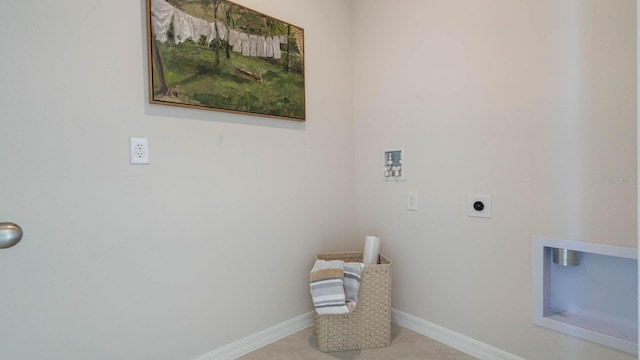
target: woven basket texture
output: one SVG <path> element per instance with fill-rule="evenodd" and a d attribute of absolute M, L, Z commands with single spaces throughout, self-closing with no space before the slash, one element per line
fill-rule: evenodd
<path fill-rule="evenodd" d="M 319 349 L 324 352 L 341 351 L 385 347 L 391 344 L 391 261 L 380 254 L 380 264 L 374 265 L 365 265 L 362 273 L 357 305 L 352 313 L 344 315 L 319 315 L 315 313 L 314 327 Z M 318 253 L 315 259 L 324 260 L 342 260 L 346 262 L 362 262 L 363 252 Z"/>

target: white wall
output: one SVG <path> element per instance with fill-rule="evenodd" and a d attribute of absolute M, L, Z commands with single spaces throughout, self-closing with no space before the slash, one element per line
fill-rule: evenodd
<path fill-rule="evenodd" d="M 351 6 L 345 1 L 244 0 L 242 4 L 305 28 L 308 122 L 302 123 L 221 113 L 147 105 L 144 1 L 56 1 L 6 3 L 0 15 L 4 36 L 0 67 L 0 221 L 14 221 L 25 229 L 25 237 L 17 247 L 0 251 L 0 359 L 190 359 L 311 310 L 307 276 L 315 252 L 353 249 L 353 155 L 351 56 L 350 28 Z M 128 162 L 128 136 L 150 137 L 152 165 L 131 167 Z"/>
<path fill-rule="evenodd" d="M 310 310 L 306 276 L 314 252 L 356 249 L 366 233 L 384 237 L 383 252 L 394 260 L 394 307 L 529 359 L 629 359 L 628 355 L 530 325 L 530 236 L 535 234 L 630 246 L 636 246 L 636 185 L 623 180 L 635 174 L 635 2 L 631 1 L 404 1 L 400 4 L 373 0 L 340 1 L 243 0 L 242 4 L 306 28 L 307 123 L 147 105 L 143 1 L 66 1 L 12 2 L 0 12 L 5 50 L 0 57 L 0 221 L 14 221 L 25 228 L 25 238 L 17 247 L 0 251 L 0 358 L 131 359 L 190 359 Z M 382 147 L 404 145 L 408 154 L 407 183 L 385 184 L 380 179 Z M 491 193 L 494 197 L 493 220 L 466 218 L 464 211 L 467 193 Z M 150 137 L 152 165 L 128 165 L 128 136 Z M 420 212 L 404 211 L 406 189 L 420 191 Z"/>
<path fill-rule="evenodd" d="M 383 250 L 394 262 L 393 307 L 528 359 L 630 359 L 634 356 L 531 325 L 531 235 L 541 235 L 636 247 L 636 33 L 635 2 L 631 0 L 602 1 L 598 0 L 528 1 L 495 0 L 473 1 L 407 0 L 393 3 L 377 0 L 354 1 L 354 105 L 357 194 L 357 237 L 374 232 L 383 237 Z M 384 183 L 381 178 L 383 147 L 405 146 L 407 182 Z M 466 217 L 466 195 L 476 193 L 493 195 L 493 216 L 491 220 Z M 406 212 L 407 190 L 419 191 L 419 212 Z"/>

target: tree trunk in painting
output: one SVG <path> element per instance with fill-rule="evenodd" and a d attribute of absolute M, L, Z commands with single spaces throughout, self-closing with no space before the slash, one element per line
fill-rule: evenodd
<path fill-rule="evenodd" d="M 225 11 L 227 23 L 227 39 L 225 47 L 226 54 L 226 58 L 228 59 L 232 58 L 230 56 L 230 52 L 229 35 L 230 31 L 232 22 L 232 18 L 231 9 L 229 6 L 225 6 Z"/>
<path fill-rule="evenodd" d="M 220 2 L 220 0 L 216 0 L 215 2 L 214 0 L 214 22 L 216 25 L 216 30 L 215 51 L 215 66 L 218 66 L 220 63 L 220 53 L 219 55 L 220 49 L 220 38 L 218 33 L 217 18 L 218 9 Z"/>
<path fill-rule="evenodd" d="M 159 41 L 154 39 L 152 47 L 152 56 L 153 62 L 156 68 L 157 77 L 160 84 L 160 90 L 159 88 L 160 93 L 165 94 L 168 92 L 168 86 L 167 86 L 164 74 L 164 69 L 162 61 L 159 52 Z M 153 93 L 149 95 L 153 98 Z"/>
<path fill-rule="evenodd" d="M 286 50 L 287 54 L 285 63 L 285 67 L 284 71 L 288 73 L 290 69 L 290 48 L 291 38 L 290 40 L 291 34 L 291 25 L 288 25 L 287 28 L 287 45 Z"/>

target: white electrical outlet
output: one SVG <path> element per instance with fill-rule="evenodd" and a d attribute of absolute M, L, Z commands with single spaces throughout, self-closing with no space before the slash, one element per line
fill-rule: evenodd
<path fill-rule="evenodd" d="M 144 138 L 130 137 L 130 164 L 150 164 L 149 140 L 148 138 Z"/>

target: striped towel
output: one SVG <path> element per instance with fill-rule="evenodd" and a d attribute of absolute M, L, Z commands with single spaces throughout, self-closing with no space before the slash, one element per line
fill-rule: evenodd
<path fill-rule="evenodd" d="M 317 260 L 312 269 L 310 275 L 310 289 L 315 309 L 319 315 L 328 314 L 347 314 L 355 309 L 360 282 L 360 278 L 364 265 L 360 263 L 345 263 L 341 260 Z"/>
<path fill-rule="evenodd" d="M 344 264 L 344 287 L 346 303 L 348 308 L 349 306 L 350 312 L 354 310 L 357 303 L 362 271 L 363 271 L 364 265 L 363 263 L 350 262 Z"/>

